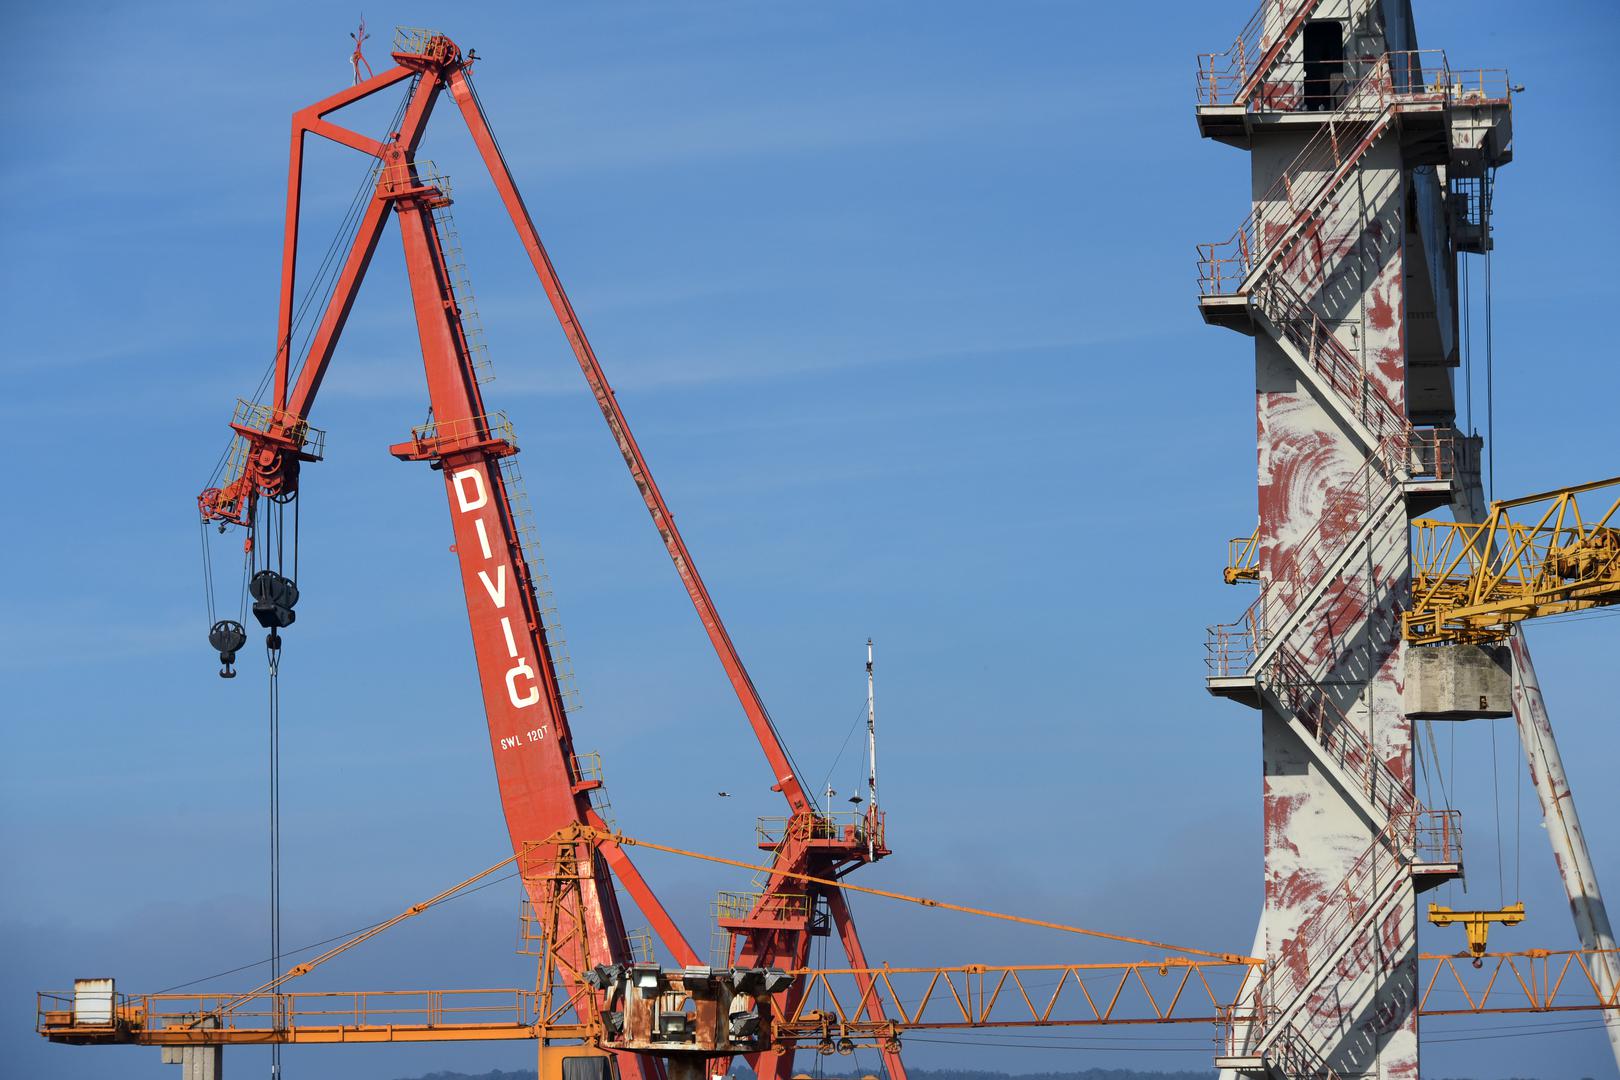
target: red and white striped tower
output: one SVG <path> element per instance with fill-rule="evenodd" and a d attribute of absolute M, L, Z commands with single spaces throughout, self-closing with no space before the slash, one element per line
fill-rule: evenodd
<path fill-rule="evenodd" d="M 1259 519 L 1251 574 L 1261 593 L 1239 620 L 1209 630 L 1209 689 L 1258 709 L 1263 737 L 1265 898 L 1259 939 L 1269 966 L 1243 1002 L 1253 1020 L 1233 1022 L 1220 1065 L 1246 1073 L 1417 1077 L 1417 894 L 1461 872 L 1457 815 L 1422 807 L 1413 788 L 1412 726 L 1402 707 L 1404 655 L 1399 616 L 1410 590 L 1410 517 L 1463 497 L 1478 445 L 1455 432 L 1452 370 L 1457 363 L 1456 255 L 1488 242 L 1478 220 L 1493 169 L 1510 159 L 1510 95 L 1505 71 L 1453 70 L 1442 53 L 1418 50 L 1408 3 L 1373 0 L 1267 0 L 1227 51 L 1200 57 L 1198 121 L 1203 136 L 1250 151 L 1252 210 L 1229 239 L 1199 246 L 1200 308 L 1207 321 L 1254 337 Z"/>

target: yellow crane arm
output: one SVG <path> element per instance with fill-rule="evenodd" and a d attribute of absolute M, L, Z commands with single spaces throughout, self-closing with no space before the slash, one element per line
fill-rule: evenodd
<path fill-rule="evenodd" d="M 1223 580 L 1228 584 L 1235 584 L 1241 581 L 1257 581 L 1259 577 L 1259 551 L 1260 529 L 1258 525 L 1249 536 L 1230 539 L 1228 543 L 1228 555 L 1227 564 L 1223 571 Z"/>
<path fill-rule="evenodd" d="M 1412 603 L 1403 616 L 1403 635 L 1414 644 L 1480 644 L 1504 639 L 1518 621 L 1620 603 L 1620 490 L 1620 476 L 1610 479 L 1492 504 L 1486 523 L 1453 523 L 1422 519 L 1414 522 Z"/>

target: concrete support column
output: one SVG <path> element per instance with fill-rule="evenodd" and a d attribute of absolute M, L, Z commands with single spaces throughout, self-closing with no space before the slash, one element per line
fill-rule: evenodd
<path fill-rule="evenodd" d="M 1535 672 L 1522 631 L 1509 640 L 1513 658 L 1513 706 L 1519 732 L 1561 881 L 1565 887 L 1579 940 L 1585 949 L 1615 950 L 1616 943 Z M 1620 983 L 1620 957 L 1611 952 L 1591 967 L 1603 997 L 1611 997 Z M 1606 1031 L 1617 1063 L 1620 1067 L 1620 1015 L 1606 1014 Z"/>
<path fill-rule="evenodd" d="M 222 1080 L 222 1046 L 186 1046 L 182 1047 L 163 1047 L 161 1051 L 163 1063 L 181 1065 L 180 1080 Z"/>

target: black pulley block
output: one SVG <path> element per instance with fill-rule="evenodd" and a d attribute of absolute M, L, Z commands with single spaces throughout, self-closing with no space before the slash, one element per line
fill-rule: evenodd
<path fill-rule="evenodd" d="M 296 617 L 293 609 L 299 597 L 298 589 L 293 580 L 266 568 L 255 573 L 249 581 L 248 590 L 253 599 L 252 611 L 259 624 L 268 629 L 284 628 L 292 624 Z"/>
<path fill-rule="evenodd" d="M 236 659 L 236 652 L 246 644 L 247 636 L 242 625 L 234 620 L 219 620 L 211 627 L 208 637 L 210 645 L 218 652 L 222 666 L 220 673 L 221 678 L 234 678 L 236 674 L 232 666 Z"/>

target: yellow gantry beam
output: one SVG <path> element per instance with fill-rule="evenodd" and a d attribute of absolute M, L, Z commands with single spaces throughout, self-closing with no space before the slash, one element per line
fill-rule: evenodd
<path fill-rule="evenodd" d="M 1403 615 L 1403 635 L 1413 644 L 1478 644 L 1501 640 L 1522 620 L 1583 610 L 1620 603 L 1620 476 L 1596 482 L 1493 504 L 1486 523 L 1452 523 L 1423 519 L 1414 522 L 1412 604 Z"/>
<path fill-rule="evenodd" d="M 1469 954 L 1477 959 L 1484 956 L 1487 946 L 1489 927 L 1492 922 L 1508 926 L 1521 924 L 1525 916 L 1524 904 L 1520 902 L 1495 910 L 1481 910 L 1459 911 L 1433 903 L 1429 905 L 1428 920 L 1437 927 L 1459 924 L 1464 926 L 1467 938 Z"/>

